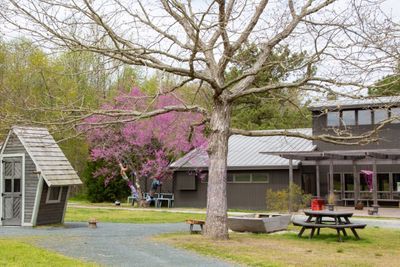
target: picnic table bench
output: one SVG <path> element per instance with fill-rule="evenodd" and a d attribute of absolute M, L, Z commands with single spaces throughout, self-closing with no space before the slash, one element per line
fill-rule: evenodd
<path fill-rule="evenodd" d="M 203 225 L 206 223 L 204 222 L 206 221 L 202 220 L 188 219 L 190 220 L 186 220 L 186 223 L 190 225 L 190 232 L 191 234 L 198 233 L 202 233 L 203 231 Z M 198 230 L 193 230 L 194 225 L 199 225 L 201 229 L 200 231 Z"/>
<path fill-rule="evenodd" d="M 343 233 L 343 236 L 347 236 L 346 228 L 351 230 L 356 239 L 359 240 L 360 238 L 356 230 L 357 229 L 362 229 L 366 227 L 366 224 L 351 223 L 349 217 L 353 216 L 353 213 L 347 212 L 323 211 L 306 211 L 304 212 L 308 217 L 306 221 L 300 221 L 296 220 L 292 222 L 296 226 L 300 226 L 302 227 L 298 235 L 300 238 L 306 229 L 311 229 L 311 232 L 309 238 L 312 239 L 317 229 L 317 235 L 321 234 L 320 233 L 320 228 L 327 228 L 336 229 L 338 237 L 338 241 L 342 241 L 341 233 Z M 329 218 L 332 220 L 324 220 L 324 218 Z"/>

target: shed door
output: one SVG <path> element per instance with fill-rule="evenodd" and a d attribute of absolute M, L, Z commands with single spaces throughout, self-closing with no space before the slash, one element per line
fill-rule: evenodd
<path fill-rule="evenodd" d="M 21 158 L 3 158 L 2 165 L 3 163 L 3 190 L 2 194 L 3 202 L 3 212 L 2 217 L 3 225 L 21 225 L 22 199 L 21 187 L 22 183 L 22 162 Z"/>

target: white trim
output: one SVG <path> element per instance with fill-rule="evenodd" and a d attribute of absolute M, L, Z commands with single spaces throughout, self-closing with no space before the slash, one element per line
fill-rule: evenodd
<path fill-rule="evenodd" d="M 22 205 L 21 214 L 21 224 L 22 226 L 25 222 L 24 223 L 25 217 L 25 153 L 18 153 L 14 154 L 2 154 L 0 158 L 0 166 L 1 164 L 0 173 L 0 178 L 1 190 L 0 192 L 2 195 L 3 191 L 3 186 L 4 180 L 2 166 L 3 165 L 2 160 L 5 158 L 11 158 L 20 157 L 22 158 L 21 167 L 22 167 L 21 174 L 22 174 L 21 181 L 21 207 Z M 3 196 L 0 196 L 1 200 L 0 213 L 1 217 L 3 217 Z M 1 221 L 1 225 L 3 225 L 3 221 Z"/>
<path fill-rule="evenodd" d="M 2 146 L 0 153 L 0 157 L 2 155 L 5 149 L 6 145 L 7 144 L 10 137 L 12 131 L 10 130 L 7 136 L 5 141 Z"/>
<path fill-rule="evenodd" d="M 44 180 L 40 174 L 38 176 L 38 182 L 35 199 L 32 215 L 31 224 L 34 226 L 36 226 L 37 222 L 37 218 L 40 205 L 41 198 L 43 187 Z"/>
<path fill-rule="evenodd" d="M 33 226 L 32 223 L 22 223 L 22 225 L 20 226 L 27 227 L 32 227 Z"/>
<path fill-rule="evenodd" d="M 47 195 L 45 204 L 54 204 L 59 203 L 61 202 L 61 198 L 63 190 L 63 186 L 51 186 L 53 187 L 48 187 Z M 56 200 L 50 200 L 50 195 L 51 189 L 53 189 L 54 188 L 60 188 L 58 196 L 58 199 Z"/>
<path fill-rule="evenodd" d="M 68 197 L 69 199 L 70 190 L 71 186 L 68 186 L 67 191 L 66 197 L 64 205 L 63 213 L 61 222 L 63 225 L 64 221 L 65 215 L 67 207 Z"/>

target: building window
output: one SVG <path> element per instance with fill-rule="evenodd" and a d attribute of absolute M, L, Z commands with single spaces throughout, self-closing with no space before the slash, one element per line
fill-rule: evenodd
<path fill-rule="evenodd" d="M 239 174 L 235 174 L 234 177 L 234 182 L 249 182 L 251 181 L 251 177 L 249 173 L 243 173 Z"/>
<path fill-rule="evenodd" d="M 345 175 L 344 173 L 344 181 L 345 191 L 354 191 L 354 178 L 353 174 L 346 173 Z"/>
<path fill-rule="evenodd" d="M 392 108 L 391 111 L 391 115 L 392 119 L 394 117 L 398 118 L 396 119 L 391 123 L 400 123 L 400 108 Z"/>
<path fill-rule="evenodd" d="M 334 126 L 339 126 L 340 124 L 340 112 L 328 112 L 327 115 L 327 126 L 336 127 Z"/>
<path fill-rule="evenodd" d="M 334 173 L 333 175 L 334 191 L 341 191 L 341 174 L 339 173 Z"/>
<path fill-rule="evenodd" d="M 388 119 L 388 110 L 384 109 L 377 109 L 375 110 L 374 111 L 374 124 L 378 124 L 382 122 L 383 121 Z"/>
<path fill-rule="evenodd" d="M 372 121 L 371 110 L 358 110 L 358 125 L 371 125 L 372 123 Z"/>
<path fill-rule="evenodd" d="M 378 173 L 377 176 L 378 187 L 378 191 L 390 191 L 389 182 L 389 174 L 387 173 Z"/>
<path fill-rule="evenodd" d="M 62 187 L 58 186 L 51 186 L 53 187 L 49 187 L 47 193 L 46 204 L 59 203 L 60 203 L 61 199 L 62 189 Z"/>
<path fill-rule="evenodd" d="M 345 110 L 347 111 L 342 111 L 342 122 L 344 126 L 348 126 L 355 125 L 356 123 L 355 110 Z"/>
<path fill-rule="evenodd" d="M 269 177 L 268 173 L 228 173 L 227 178 L 227 182 L 232 183 L 269 183 Z"/>
<path fill-rule="evenodd" d="M 269 183 L 269 177 L 267 173 L 253 173 L 252 176 L 252 182 L 255 183 Z"/>
<path fill-rule="evenodd" d="M 393 173 L 393 192 L 399 192 L 400 194 L 400 173 Z"/>

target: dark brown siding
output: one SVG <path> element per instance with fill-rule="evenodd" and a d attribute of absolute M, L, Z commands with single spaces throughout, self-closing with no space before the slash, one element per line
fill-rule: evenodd
<path fill-rule="evenodd" d="M 266 190 L 271 189 L 275 191 L 288 188 L 288 170 L 266 170 L 262 173 L 268 173 L 269 177 L 269 183 L 227 183 L 227 190 L 228 208 L 232 209 L 247 209 L 262 210 L 266 209 Z M 175 204 L 176 207 L 195 207 L 202 208 L 206 207 L 207 195 L 207 183 L 202 182 L 196 177 L 196 190 L 180 190 L 175 186 L 174 186 Z M 179 180 L 191 178 L 189 172 L 185 171 L 176 171 L 174 178 L 174 185 L 178 184 L 180 183 Z M 294 179 L 295 183 L 300 185 L 300 170 L 294 170 Z M 241 171 L 246 172 L 256 173 L 258 171 Z"/>
<path fill-rule="evenodd" d="M 31 223 L 32 215 L 35 199 L 37 187 L 38 179 L 38 175 L 34 173 L 36 171 L 36 167 L 31 158 L 28 154 L 26 150 L 18 138 L 15 134 L 11 134 L 10 138 L 9 138 L 4 151 L 3 155 L 12 154 L 25 154 L 25 215 L 25 223 Z"/>
<path fill-rule="evenodd" d="M 37 225 L 53 224 L 57 224 L 62 222 L 62 219 L 64 210 L 64 206 L 66 201 L 68 188 L 67 186 L 63 187 L 62 192 L 61 199 L 60 203 L 46 204 L 46 200 L 48 189 L 49 188 L 46 183 L 44 183 L 41 198 L 38 214 L 37 221 Z"/>
<path fill-rule="evenodd" d="M 318 141 L 313 142 L 317 145 L 319 151 L 336 150 L 345 150 L 368 149 L 387 149 L 400 148 L 400 123 L 394 123 L 385 126 L 379 133 L 379 142 L 369 144 L 362 146 L 353 146 L 339 145 Z M 334 130 L 327 127 L 327 118 L 326 114 L 321 114 L 318 112 L 313 112 L 313 134 L 316 135 L 326 134 L 335 135 Z M 360 126 L 356 126 L 348 127 L 348 130 L 355 135 L 364 133 L 372 130 L 377 125 L 364 125 Z"/>

